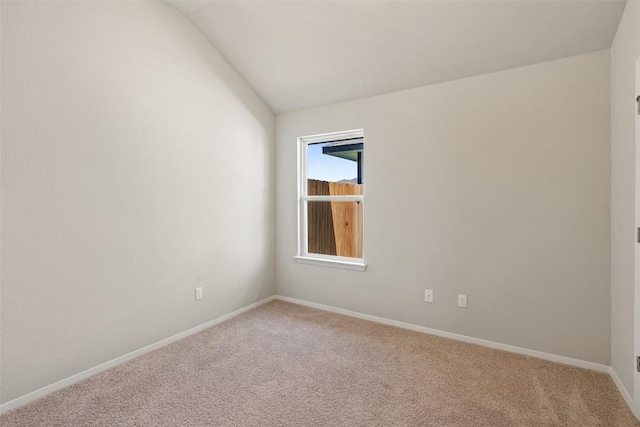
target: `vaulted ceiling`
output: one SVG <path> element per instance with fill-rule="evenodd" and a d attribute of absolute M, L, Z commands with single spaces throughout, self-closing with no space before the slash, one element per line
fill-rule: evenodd
<path fill-rule="evenodd" d="M 221 53 L 276 113 L 289 112 L 512 68 L 610 48 L 625 5 L 624 1 L 201 1 L 167 1 L 171 5 L 187 15 Z"/>

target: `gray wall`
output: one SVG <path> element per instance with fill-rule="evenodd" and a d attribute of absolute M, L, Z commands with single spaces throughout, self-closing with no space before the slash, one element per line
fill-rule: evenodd
<path fill-rule="evenodd" d="M 610 66 L 608 50 L 522 68 L 277 116 L 276 186 L 277 232 L 277 283 L 279 294 L 465 335 L 603 364 L 609 364 L 610 304 L 610 114 Z M 366 144 L 365 167 L 366 180 L 364 254 L 368 267 L 365 273 L 296 263 L 296 137 L 364 127 Z M 457 309 L 457 293 L 468 294 L 469 309 Z M 435 303 L 424 304 L 423 297 L 426 288 L 435 290 Z"/>
<path fill-rule="evenodd" d="M 611 365 L 623 383 L 628 392 L 633 396 L 634 348 L 634 262 L 636 200 L 636 166 L 634 134 L 635 130 L 635 63 L 640 54 L 640 2 L 628 1 L 619 28 L 611 48 L 611 115 L 612 119 L 611 146 L 611 241 L 611 302 Z"/>
<path fill-rule="evenodd" d="M 186 18 L 158 2 L 2 2 L 2 184 L 1 396 L 2 403 L 255 302 L 274 293 L 274 116 Z M 194 302 L 194 287 L 204 287 L 204 300 Z"/>

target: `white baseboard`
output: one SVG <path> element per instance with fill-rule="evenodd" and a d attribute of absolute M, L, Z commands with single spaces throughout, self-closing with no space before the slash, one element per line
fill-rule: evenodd
<path fill-rule="evenodd" d="M 593 370 L 605 373 L 610 373 L 610 367 L 606 365 L 538 351 L 467 336 L 439 330 L 403 322 L 357 312 L 302 300 L 284 296 L 276 295 L 276 299 L 322 310 L 393 326 L 438 336 L 455 340 L 524 355 L 559 363 Z"/>
<path fill-rule="evenodd" d="M 629 407 L 633 410 L 633 400 L 615 372 L 610 366 L 523 348 L 462 335 L 371 315 L 279 295 L 274 295 L 225 315 L 180 333 L 124 355 L 89 369 L 0 405 L 0 414 L 23 405 L 111 368 L 130 360 L 213 326 L 252 309 L 276 299 L 292 303 L 397 327 L 447 338 L 542 359 L 606 373 L 609 373 Z M 638 412 L 634 411 L 635 416 L 640 419 Z"/>
<path fill-rule="evenodd" d="M 634 404 L 633 399 L 631 395 L 622 382 L 613 368 L 614 367 L 610 367 L 609 372 L 613 380 L 613 381 L 621 395 L 636 417 L 640 420 L 640 411 L 636 410 Z"/>
<path fill-rule="evenodd" d="M 610 367 L 609 372 L 614 382 L 621 394 L 627 404 L 631 407 L 633 406 L 633 400 L 630 394 L 618 376 L 613 367 Z"/>
<path fill-rule="evenodd" d="M 276 296 L 271 296 L 264 299 L 217 318 L 187 330 L 114 359 L 54 383 L 0 405 L 0 414 L 12 409 L 22 406 L 32 401 L 45 396 L 55 391 L 59 390 L 125 362 L 189 336 L 215 325 L 221 323 L 247 311 L 274 300 Z"/>

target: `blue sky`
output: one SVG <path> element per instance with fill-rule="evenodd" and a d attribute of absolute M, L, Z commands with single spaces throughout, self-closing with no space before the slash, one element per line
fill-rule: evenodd
<path fill-rule="evenodd" d="M 322 154 L 322 147 L 330 144 L 326 143 L 321 143 L 308 145 L 307 160 L 307 174 L 309 179 L 313 179 L 334 182 L 353 179 L 357 177 L 357 162 Z"/>

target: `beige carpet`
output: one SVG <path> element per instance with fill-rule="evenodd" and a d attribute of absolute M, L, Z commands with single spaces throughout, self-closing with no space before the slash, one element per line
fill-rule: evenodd
<path fill-rule="evenodd" d="M 102 373 L 0 417 L 0 426 L 416 426 L 639 426 L 608 375 L 377 324 L 278 301 L 274 301 L 195 335 Z"/>

